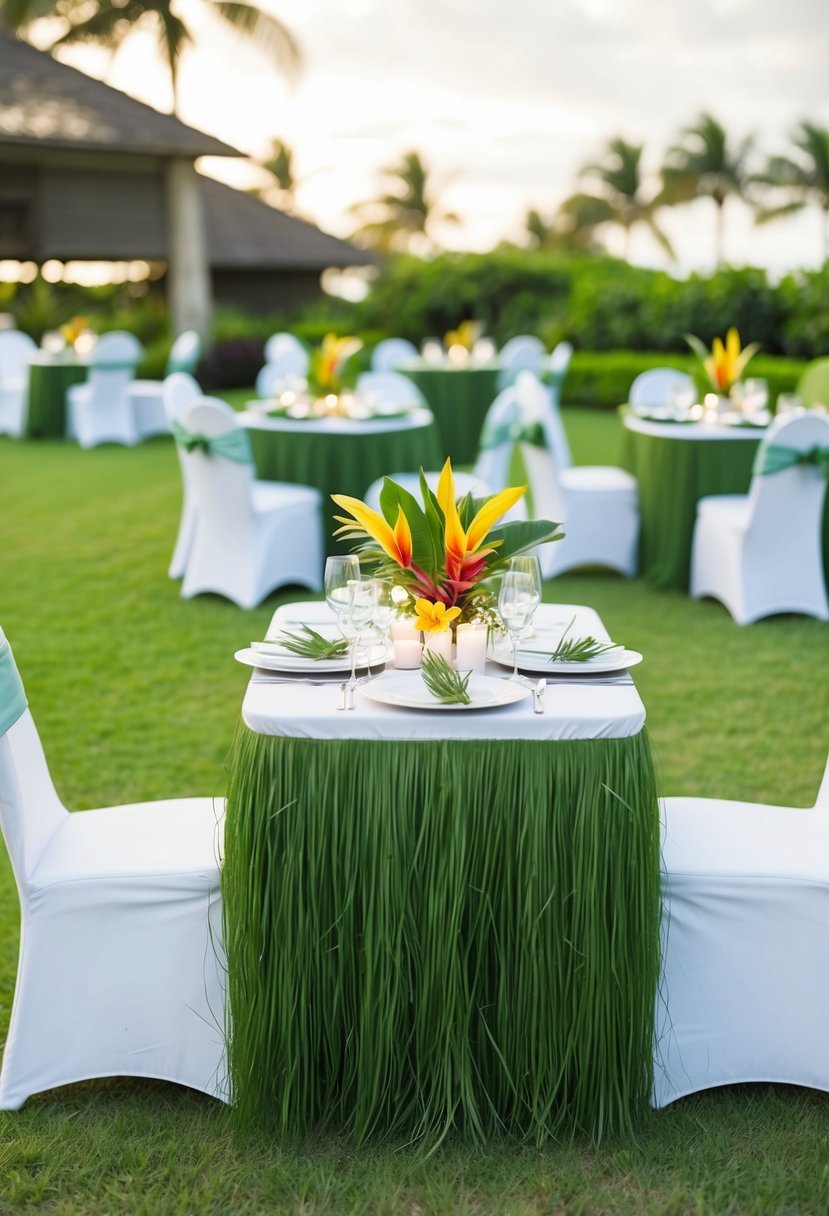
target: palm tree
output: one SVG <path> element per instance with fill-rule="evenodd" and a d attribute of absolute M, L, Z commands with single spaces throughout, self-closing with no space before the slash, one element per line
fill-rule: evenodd
<path fill-rule="evenodd" d="M 257 163 L 268 172 L 274 180 L 274 185 L 250 191 L 256 196 L 266 201 L 273 199 L 273 205 L 286 212 L 291 213 L 296 211 L 296 201 L 295 197 L 299 182 L 294 170 L 292 148 L 284 140 L 276 138 L 271 141 L 270 153 L 266 159 Z"/>
<path fill-rule="evenodd" d="M 749 136 L 735 146 L 729 145 L 727 134 L 722 125 L 710 114 L 701 113 L 694 125 L 683 130 L 680 142 L 669 148 L 662 172 L 663 186 L 659 199 L 662 204 L 671 205 L 686 203 L 698 198 L 711 198 L 716 209 L 715 247 L 717 264 L 723 263 L 725 203 L 729 197 L 744 197 L 748 180 L 745 163 L 753 141 Z"/>
<path fill-rule="evenodd" d="M 384 168 L 382 172 L 390 181 L 388 192 L 381 193 L 377 199 L 356 204 L 349 209 L 357 217 L 366 217 L 353 236 L 355 240 L 371 248 L 386 252 L 435 245 L 431 232 L 436 223 L 460 223 L 457 213 L 441 210 L 430 187 L 428 169 L 417 151 L 406 152 L 398 164 Z"/>
<path fill-rule="evenodd" d="M 811 203 L 816 203 L 823 211 L 823 262 L 829 258 L 829 130 L 804 121 L 790 138 L 796 153 L 792 156 L 776 156 L 769 158 L 765 170 L 751 178 L 755 182 L 778 189 L 787 196 L 786 201 L 770 206 L 757 206 L 756 221 L 762 224 L 778 217 L 798 212 Z"/>
<path fill-rule="evenodd" d="M 603 203 L 603 200 L 589 200 L 588 206 L 575 207 L 570 211 L 560 210 L 548 219 L 535 209 L 529 209 L 525 215 L 524 226 L 532 248 L 565 252 L 599 252 L 601 248 L 596 239 L 595 230 L 599 222 L 606 222 L 606 218 L 594 222 L 591 214 L 594 210 L 589 203 Z M 586 196 L 572 196 L 577 198 Z"/>
<path fill-rule="evenodd" d="M 583 168 L 580 175 L 595 191 L 577 193 L 564 200 L 559 211 L 560 221 L 571 234 L 590 244 L 595 229 L 604 224 L 614 224 L 623 228 L 625 239 L 625 257 L 628 256 L 631 230 L 638 224 L 645 225 L 664 250 L 673 258 L 673 250 L 669 240 L 656 221 L 656 211 L 659 205 L 658 200 L 645 197 L 643 190 L 641 161 L 643 145 L 633 145 L 618 137 L 611 140 L 602 159 Z"/>
<path fill-rule="evenodd" d="M 66 28 L 53 42 L 52 47 L 84 41 L 93 41 L 115 50 L 139 27 L 154 26 L 161 52 L 169 65 L 173 98 L 173 113 L 178 109 L 178 75 L 182 52 L 193 39 L 189 28 L 174 11 L 170 0 L 0 0 L 0 26 L 23 36 L 35 22 L 46 17 L 61 17 Z M 289 76 L 297 73 L 301 60 L 300 49 L 292 33 L 281 21 L 245 0 L 202 0 L 209 11 L 219 17 L 227 26 L 251 41 Z"/>

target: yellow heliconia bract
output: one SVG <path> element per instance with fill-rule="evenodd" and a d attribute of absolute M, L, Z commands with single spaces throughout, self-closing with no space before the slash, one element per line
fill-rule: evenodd
<path fill-rule="evenodd" d="M 452 621 L 461 615 L 461 609 L 457 607 L 448 607 L 442 602 L 434 603 L 424 598 L 416 600 L 415 606 L 416 614 L 414 625 L 415 629 L 427 633 L 434 633 L 443 632 L 448 629 Z"/>
<path fill-rule="evenodd" d="M 332 495 L 333 501 L 344 510 L 348 512 L 370 538 L 376 541 L 387 555 L 404 568 L 409 568 L 412 558 L 412 537 L 409 523 L 401 507 L 399 507 L 397 521 L 393 529 L 383 517 L 360 500 L 344 495 Z M 351 521 L 345 519 L 344 523 L 349 524 Z"/>
<path fill-rule="evenodd" d="M 450 461 L 448 457 L 440 474 L 436 496 L 445 518 L 445 551 L 456 559 L 462 560 L 465 556 L 476 552 L 497 520 L 521 498 L 527 489 L 527 485 L 507 488 L 489 499 L 477 513 L 471 522 L 468 531 L 463 529 L 455 500 L 454 479 Z"/>

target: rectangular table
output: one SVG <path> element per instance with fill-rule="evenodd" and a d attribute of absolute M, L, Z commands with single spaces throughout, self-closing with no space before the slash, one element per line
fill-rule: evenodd
<path fill-rule="evenodd" d="M 437 1140 L 450 1129 L 475 1138 L 505 1133 L 540 1140 L 574 1129 L 598 1137 L 630 1128 L 648 1105 L 651 1091 L 653 1014 L 659 963 L 659 827 L 653 768 L 644 724 L 645 712 L 635 686 L 552 685 L 545 694 L 546 712 L 535 716 L 530 699 L 499 710 L 421 712 L 377 705 L 358 695 L 356 712 L 338 712 L 338 685 L 283 684 L 257 671 L 248 686 L 230 765 L 223 885 L 231 1034 L 229 1046 L 232 1098 L 241 1117 L 296 1133 L 326 1126 L 358 1138 L 396 1134 Z M 574 630 L 607 637 L 591 609 L 543 605 L 538 614 L 544 624 L 578 615 Z M 273 623 L 312 618 L 308 604 L 279 609 Z"/>

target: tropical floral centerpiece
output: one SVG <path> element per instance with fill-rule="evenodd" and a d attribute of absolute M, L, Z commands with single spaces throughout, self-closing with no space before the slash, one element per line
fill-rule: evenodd
<path fill-rule="evenodd" d="M 77 343 L 79 338 L 87 331 L 89 323 L 89 318 L 85 316 L 76 316 L 60 327 L 59 331 L 67 346 L 74 348 Z"/>
<path fill-rule="evenodd" d="M 337 396 L 346 389 L 352 388 L 357 371 L 348 367 L 348 362 L 363 346 L 362 341 L 355 337 L 339 337 L 331 332 L 325 336 L 320 347 L 311 353 L 307 378 L 308 389 L 313 394 L 320 397 Z"/>
<path fill-rule="evenodd" d="M 483 333 L 483 325 L 479 322 L 464 320 L 458 325 L 457 329 L 450 330 L 444 336 L 444 343 L 447 349 L 460 348 L 469 354 L 473 351 L 475 344 L 481 337 Z"/>
<path fill-rule="evenodd" d="M 685 334 L 686 340 L 700 360 L 704 372 L 714 393 L 718 396 L 728 396 L 735 384 L 739 382 L 748 363 L 760 347 L 758 343 L 752 343 L 741 349 L 740 337 L 736 327 L 730 327 L 724 343 L 719 337 L 715 337 L 710 352 L 697 336 L 690 334 Z"/>
<path fill-rule="evenodd" d="M 525 494 L 526 486 L 510 487 L 489 498 L 476 501 L 469 494 L 456 498 L 451 462 L 448 458 L 439 477 L 436 494 L 430 489 L 421 470 L 420 483 L 422 503 L 391 478 L 385 478 L 380 498 L 381 514 L 356 498 L 333 494 L 332 499 L 346 515 L 335 517 L 341 525 L 334 535 L 355 541 L 361 561 L 375 566 L 377 576 L 404 587 L 414 601 L 415 627 L 426 633 L 438 633 L 465 621 L 480 620 L 497 625 L 494 598 L 484 581 L 507 567 L 511 558 L 534 549 L 538 545 L 563 538 L 559 523 L 546 520 L 500 522 L 501 518 Z"/>

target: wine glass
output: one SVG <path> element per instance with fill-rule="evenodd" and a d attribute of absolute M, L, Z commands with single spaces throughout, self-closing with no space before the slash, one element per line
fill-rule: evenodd
<path fill-rule="evenodd" d="M 532 581 L 536 598 L 524 631 L 526 635 L 531 632 L 530 627 L 537 607 L 541 600 L 542 594 L 542 578 L 539 560 L 537 556 L 523 555 L 510 559 L 508 570 L 526 574 Z"/>
<path fill-rule="evenodd" d="M 327 604 L 338 618 L 350 606 L 352 595 L 349 584 L 359 580 L 361 576 L 358 556 L 354 555 L 337 555 L 326 558 L 324 577 L 324 587 Z"/>
<path fill-rule="evenodd" d="M 341 632 L 351 646 L 351 672 L 348 685 L 351 696 L 348 707 L 353 708 L 353 691 L 356 686 L 356 659 L 361 637 L 366 627 L 373 619 L 376 607 L 376 591 L 374 579 L 350 579 L 346 590 L 351 594 L 349 603 L 339 616 L 338 621 Z"/>
<path fill-rule="evenodd" d="M 518 680 L 518 642 L 523 631 L 532 619 L 540 597 L 534 581 L 533 575 L 525 571 L 510 569 L 504 574 L 500 589 L 498 607 L 501 618 L 507 630 L 512 644 L 514 665 L 510 679 Z"/>
<path fill-rule="evenodd" d="M 391 626 L 398 614 L 398 606 L 397 585 L 390 580 L 377 578 L 374 580 L 376 601 L 373 622 L 382 635 L 384 654 L 387 650 L 389 642 L 389 631 Z"/>

